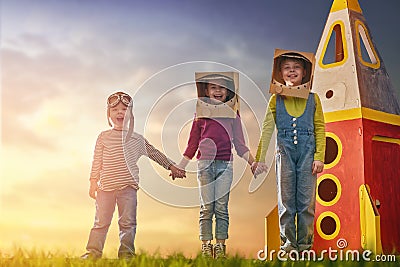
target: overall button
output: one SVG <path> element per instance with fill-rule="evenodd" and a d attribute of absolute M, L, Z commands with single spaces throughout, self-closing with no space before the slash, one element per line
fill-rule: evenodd
<path fill-rule="evenodd" d="M 297 132 L 297 130 L 293 130 L 293 133 L 296 134 Z"/>
<path fill-rule="evenodd" d="M 291 119 L 294 121 L 296 121 L 296 118 Z"/>
<path fill-rule="evenodd" d="M 296 124 L 294 123 L 291 125 L 294 127 L 296 127 Z"/>
<path fill-rule="evenodd" d="M 292 137 L 294 138 L 295 141 L 297 138 L 297 136 Z"/>
<path fill-rule="evenodd" d="M 298 141 L 296 140 L 295 139 L 293 143 L 296 145 L 297 145 Z"/>

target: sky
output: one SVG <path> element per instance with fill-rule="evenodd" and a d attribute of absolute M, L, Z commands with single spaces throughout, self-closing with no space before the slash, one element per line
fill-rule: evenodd
<path fill-rule="evenodd" d="M 194 112 L 196 94 L 193 80 L 195 71 L 238 71 L 240 75 L 241 112 L 246 140 L 253 154 L 256 153 L 261 124 L 269 96 L 267 88 L 270 77 L 274 49 L 278 48 L 312 52 L 316 51 L 332 2 L 328 0 L 282 1 L 150 1 L 97 1 L 81 0 L 59 1 L 44 0 L 32 1 L 1 1 L 1 169 L 0 192 L 0 252 L 8 253 L 15 247 L 22 247 L 64 251 L 76 257 L 84 252 L 89 231 L 93 223 L 95 207 L 88 195 L 89 175 L 95 142 L 98 134 L 109 127 L 106 118 L 106 97 L 114 92 L 122 90 L 133 96 L 135 103 L 135 130 L 175 161 L 179 161 L 185 146 Z M 196 186 L 195 162 L 189 163 L 187 180 L 170 181 L 167 171 L 143 158 L 139 161 L 141 188 L 138 192 L 138 226 L 136 244 L 138 251 L 167 254 L 179 251 L 189 256 L 197 255 L 200 245 L 198 238 L 198 196 Z M 267 176 L 258 177 L 257 185 L 262 183 L 259 189 L 250 193 L 251 173 L 243 160 L 235 156 L 234 186 L 230 197 L 230 236 L 228 242 L 228 253 L 254 257 L 264 246 L 264 218 L 276 204 L 275 178 L 273 167 Z M 399 5 L 398 0 L 359 0 L 372 37 L 381 56 L 394 87 L 400 96 L 399 53 L 400 38 L 393 18 L 398 15 Z M 108 257 L 116 257 L 118 242 L 117 216 L 115 216 L 106 242 L 105 252 Z"/>

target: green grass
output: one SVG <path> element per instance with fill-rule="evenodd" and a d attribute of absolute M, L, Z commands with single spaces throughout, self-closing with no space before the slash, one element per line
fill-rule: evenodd
<path fill-rule="evenodd" d="M 12 256 L 6 256 L 0 252 L 0 266 L 21 267 L 32 267 L 30 266 L 51 267 L 65 266 L 72 267 L 82 267 L 95 266 L 106 267 L 110 266 L 115 267 L 126 267 L 130 266 L 141 267 L 192 267 L 196 266 L 203 267 L 222 267 L 226 266 L 251 267 L 271 266 L 276 267 L 280 266 L 285 267 L 300 266 L 309 267 L 342 266 L 388 266 L 393 267 L 397 266 L 400 261 L 399 257 L 396 258 L 396 262 L 359 262 L 342 262 L 338 261 L 334 262 L 329 261 L 317 262 L 308 262 L 304 261 L 292 262 L 282 262 L 277 260 L 273 261 L 262 261 L 250 259 L 245 259 L 238 256 L 233 256 L 223 260 L 218 260 L 206 259 L 200 256 L 193 258 L 185 258 L 182 254 L 178 254 L 162 257 L 158 255 L 149 255 L 145 253 L 139 254 L 135 258 L 128 260 L 109 259 L 89 260 L 84 260 L 59 253 L 52 253 L 33 250 L 29 251 L 25 251 L 21 249 L 16 249 Z"/>

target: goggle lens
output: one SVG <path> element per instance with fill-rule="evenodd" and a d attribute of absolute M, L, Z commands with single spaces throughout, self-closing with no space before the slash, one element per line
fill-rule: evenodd
<path fill-rule="evenodd" d="M 107 105 L 110 107 L 114 107 L 115 106 L 120 102 L 122 102 L 124 105 L 129 106 L 132 100 L 130 96 L 126 94 L 114 94 L 110 96 L 107 101 Z"/>

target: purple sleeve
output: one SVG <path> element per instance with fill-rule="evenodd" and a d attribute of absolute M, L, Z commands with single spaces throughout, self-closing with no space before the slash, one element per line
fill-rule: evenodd
<path fill-rule="evenodd" d="M 199 135 L 201 134 L 200 129 L 200 125 L 199 125 L 201 120 L 194 118 L 192 125 L 188 142 L 188 144 L 184 153 L 182 154 L 188 158 L 192 159 L 194 156 L 198 148 L 200 139 L 201 136 Z"/>
<path fill-rule="evenodd" d="M 233 124 L 233 142 L 238 155 L 241 157 L 247 152 L 249 151 L 249 149 L 246 145 L 244 138 L 241 120 L 239 114 L 237 114 Z"/>

